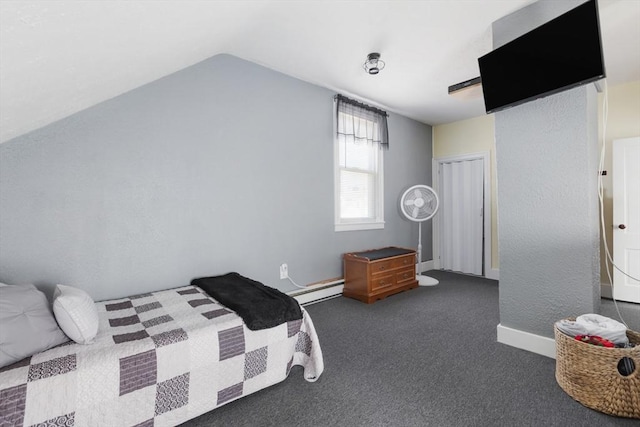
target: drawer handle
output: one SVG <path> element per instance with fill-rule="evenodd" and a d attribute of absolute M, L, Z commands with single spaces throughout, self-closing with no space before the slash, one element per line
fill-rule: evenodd
<path fill-rule="evenodd" d="M 406 279 L 408 277 L 409 277 L 407 273 L 406 273 L 402 276 Z"/>
<path fill-rule="evenodd" d="M 379 266 L 381 267 L 378 269 L 383 270 L 386 268 L 384 266 Z"/>
<path fill-rule="evenodd" d="M 408 262 L 408 260 L 406 259 L 402 261 L 404 262 L 402 263 L 407 264 Z"/>

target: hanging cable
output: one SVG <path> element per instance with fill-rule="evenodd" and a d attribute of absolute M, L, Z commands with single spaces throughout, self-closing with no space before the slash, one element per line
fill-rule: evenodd
<path fill-rule="evenodd" d="M 304 286 L 300 285 L 293 280 L 287 272 L 287 276 L 286 278 L 295 286 L 302 289 L 310 289 L 306 286 Z"/>

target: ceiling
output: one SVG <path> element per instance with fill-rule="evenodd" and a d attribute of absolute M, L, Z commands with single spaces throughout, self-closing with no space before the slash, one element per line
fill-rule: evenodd
<path fill-rule="evenodd" d="M 533 2 L 529 0 L 450 0 L 378 1 L 296 0 L 215 1 L 175 0 L 12 1 L 0 0 L 0 143 L 8 140 L 218 54 L 228 53 L 312 83 L 351 95 L 425 123 L 437 125 L 484 114 L 482 97 L 462 100 L 447 95 L 447 86 L 479 76 L 477 58 L 491 50 L 491 22 Z M 599 0 L 608 85 L 640 80 L 640 0 Z M 369 52 L 380 52 L 387 65 L 379 75 L 371 76 L 363 72 L 362 65 Z"/>

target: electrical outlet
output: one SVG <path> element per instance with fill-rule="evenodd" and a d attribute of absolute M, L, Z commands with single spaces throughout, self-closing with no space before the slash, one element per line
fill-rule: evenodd
<path fill-rule="evenodd" d="M 288 277 L 288 265 L 285 263 L 284 263 L 280 265 L 280 279 L 287 279 Z"/>

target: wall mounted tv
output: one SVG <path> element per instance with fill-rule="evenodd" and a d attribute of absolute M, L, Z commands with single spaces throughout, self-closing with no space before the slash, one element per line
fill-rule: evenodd
<path fill-rule="evenodd" d="M 478 60 L 484 97 L 486 113 L 491 113 L 604 78 L 605 73 L 597 5 L 596 0 L 590 0 L 481 57 Z"/>

